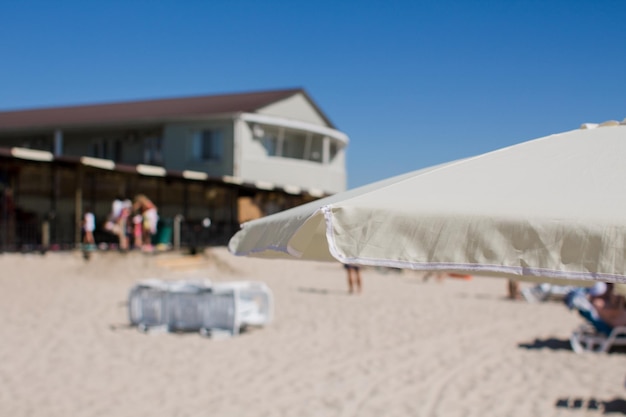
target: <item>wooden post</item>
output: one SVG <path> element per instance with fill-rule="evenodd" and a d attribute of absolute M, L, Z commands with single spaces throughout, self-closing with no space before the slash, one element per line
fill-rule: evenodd
<path fill-rule="evenodd" d="M 81 243 L 82 231 L 83 205 L 83 187 L 84 169 L 82 165 L 79 165 L 77 170 L 78 170 L 76 178 L 75 195 L 75 232 L 74 236 L 75 242 L 76 247 L 79 247 Z"/>

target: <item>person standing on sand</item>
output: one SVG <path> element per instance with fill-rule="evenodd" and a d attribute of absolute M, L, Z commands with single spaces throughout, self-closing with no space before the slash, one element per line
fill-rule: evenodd
<path fill-rule="evenodd" d="M 156 206 L 147 196 L 140 194 L 135 197 L 133 207 L 133 211 L 137 211 L 142 217 L 142 250 L 148 252 L 152 252 L 152 236 L 156 234 L 157 230 L 158 215 Z"/>
<path fill-rule="evenodd" d="M 121 196 L 117 196 L 112 205 L 111 221 L 113 222 L 112 233 L 118 237 L 119 247 L 120 251 L 124 252 L 128 250 L 129 246 L 128 241 L 128 224 L 127 226 L 128 219 L 131 213 L 132 205 L 130 200 Z"/>
<path fill-rule="evenodd" d="M 520 292 L 519 283 L 518 281 L 513 279 L 509 279 L 508 282 L 507 286 L 508 294 L 508 298 L 512 300 L 515 300 L 520 298 Z"/>
<path fill-rule="evenodd" d="M 87 248 L 87 246 L 93 247 L 95 244 L 95 239 L 93 233 L 95 229 L 95 217 L 93 213 L 89 207 L 85 212 L 83 216 L 83 242 Z"/>
<path fill-rule="evenodd" d="M 356 293 L 361 293 L 362 289 L 362 285 L 360 271 L 360 267 L 356 265 L 348 264 L 344 264 L 344 268 L 346 269 L 347 273 L 347 277 L 348 283 L 349 293 L 354 293 L 356 289 Z"/>
<path fill-rule="evenodd" d="M 136 214 L 132 216 L 132 225 L 133 247 L 136 248 L 140 248 L 143 246 L 142 237 L 142 218 L 141 214 Z"/>

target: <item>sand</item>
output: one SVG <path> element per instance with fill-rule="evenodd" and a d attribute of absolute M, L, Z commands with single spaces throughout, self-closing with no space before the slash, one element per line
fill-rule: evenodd
<path fill-rule="evenodd" d="M 506 300 L 506 281 L 495 278 L 451 279 L 423 282 L 421 274 L 409 271 L 383 273 L 373 269 L 363 269 L 364 294 L 347 295 L 344 269 L 339 264 L 235 258 L 223 248 L 214 248 L 197 257 L 169 253 L 154 255 L 97 252 L 88 263 L 78 253 L 18 254 L 0 254 L 0 416 L 135 416 L 573 416 L 624 413 L 626 354 L 576 354 L 569 349 L 568 338 L 581 319 L 559 302 L 536 304 Z M 142 333 L 128 325 L 126 300 L 129 290 L 136 281 L 147 278 L 179 279 L 206 278 L 216 281 L 251 279 L 267 283 L 275 297 L 275 320 L 269 325 L 226 340 L 212 340 L 196 334 Z"/>

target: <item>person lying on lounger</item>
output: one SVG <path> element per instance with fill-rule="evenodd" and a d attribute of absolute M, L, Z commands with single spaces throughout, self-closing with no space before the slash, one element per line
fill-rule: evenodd
<path fill-rule="evenodd" d="M 596 295 L 590 293 L 590 299 L 591 303 L 596 310 L 600 319 L 601 319 L 612 327 L 622 326 L 626 326 L 626 310 L 624 307 L 624 296 L 614 294 L 614 285 L 612 284 L 598 285 L 604 283 L 596 283 L 593 288 L 597 286 L 604 289 L 604 291 L 599 290 L 600 292 Z"/>
<path fill-rule="evenodd" d="M 583 289 L 579 288 L 569 293 L 565 298 L 565 302 L 570 309 L 577 309 L 580 315 L 596 327 L 600 332 L 608 334 L 612 328 L 619 326 L 626 326 L 626 310 L 624 307 L 624 297 L 620 295 L 615 294 L 613 290 L 613 284 L 609 284 L 602 282 L 598 282 L 591 287 Z"/>

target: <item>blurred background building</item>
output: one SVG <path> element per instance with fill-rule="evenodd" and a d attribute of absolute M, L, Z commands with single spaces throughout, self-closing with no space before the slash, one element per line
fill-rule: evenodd
<path fill-rule="evenodd" d="M 345 151 L 349 138 L 337 128 L 302 88 L 270 91 L 8 111 L 0 112 L 0 249 L 9 251 L 48 248 L 70 249 L 80 242 L 82 213 L 89 206 L 96 216 L 96 242 L 113 242 L 115 238 L 103 230 L 113 200 L 119 196 L 132 199 L 137 193 L 146 194 L 158 207 L 160 219 L 157 243 L 188 245 L 224 245 L 241 223 L 344 190 L 346 186 Z"/>

